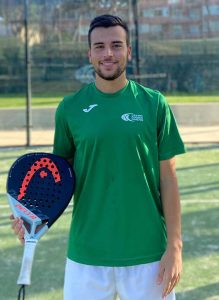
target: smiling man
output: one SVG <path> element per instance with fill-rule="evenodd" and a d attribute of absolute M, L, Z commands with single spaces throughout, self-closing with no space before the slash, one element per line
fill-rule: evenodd
<path fill-rule="evenodd" d="M 76 177 L 76 188 L 74 198 L 74 206 L 68 244 L 68 254 L 65 273 L 64 300 L 114 300 L 118 295 L 121 300 L 160 300 L 165 297 L 169 300 L 175 299 L 174 288 L 179 280 L 182 267 L 182 251 L 180 205 L 175 166 L 175 155 L 186 152 L 178 131 L 174 117 L 163 95 L 159 92 L 140 85 L 126 77 L 126 66 L 131 57 L 131 47 L 129 41 L 129 31 L 125 22 L 116 16 L 104 15 L 95 18 L 91 23 L 88 36 L 89 47 L 88 56 L 96 74 L 96 80 L 73 95 L 65 97 L 57 109 L 54 145 L 54 153 L 64 157 L 72 162 Z M 22 238 L 21 224 L 17 219 L 14 223 L 15 232 Z"/>
<path fill-rule="evenodd" d="M 95 70 L 96 74 L 98 78 L 97 82 L 102 86 L 102 82 L 106 81 L 113 81 L 119 77 L 120 78 L 119 82 L 123 88 L 126 81 L 126 71 L 125 73 L 127 63 L 131 58 L 131 48 L 127 39 L 127 33 L 122 26 L 114 26 L 112 27 L 106 27 L 108 28 L 98 27 L 94 30 L 90 29 L 89 34 L 89 47 L 90 45 L 89 54 L 89 58 Z"/>

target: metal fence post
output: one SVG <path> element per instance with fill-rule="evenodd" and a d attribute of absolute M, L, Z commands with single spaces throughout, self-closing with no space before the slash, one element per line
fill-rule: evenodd
<path fill-rule="evenodd" d="M 29 0 L 24 0 L 24 18 L 25 38 L 25 58 L 26 78 L 26 146 L 31 146 L 31 125 L 32 121 L 31 112 L 31 62 L 30 58 L 29 41 Z"/>

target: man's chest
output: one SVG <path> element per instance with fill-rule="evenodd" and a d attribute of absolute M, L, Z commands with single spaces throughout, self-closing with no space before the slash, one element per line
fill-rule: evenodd
<path fill-rule="evenodd" d="M 88 103 L 79 105 L 76 110 L 72 111 L 68 116 L 69 127 L 75 144 L 86 142 L 107 141 L 116 141 L 120 143 L 131 139 L 135 139 L 139 137 L 149 139 L 156 134 L 156 113 L 145 104 L 141 102 L 131 101 L 130 100 L 117 102 L 108 100 L 107 102 L 95 101 L 95 100 Z"/>

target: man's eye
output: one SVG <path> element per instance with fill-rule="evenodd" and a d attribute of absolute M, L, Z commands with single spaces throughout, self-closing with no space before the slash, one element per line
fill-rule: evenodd
<path fill-rule="evenodd" d="M 114 44 L 113 47 L 116 48 L 121 48 L 123 46 L 120 44 Z"/>
<path fill-rule="evenodd" d="M 99 49 L 103 48 L 103 45 L 99 45 L 95 47 L 95 49 Z"/>

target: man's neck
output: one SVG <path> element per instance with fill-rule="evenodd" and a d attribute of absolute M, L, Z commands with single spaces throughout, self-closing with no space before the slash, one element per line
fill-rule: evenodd
<path fill-rule="evenodd" d="M 122 75 L 118 78 L 114 80 L 107 80 L 103 79 L 97 75 L 96 76 L 96 83 L 95 83 L 98 90 L 102 91 L 102 92 L 111 94 L 115 93 L 123 88 L 124 88 L 127 83 L 127 79 L 125 73 L 124 74 L 120 74 Z"/>

